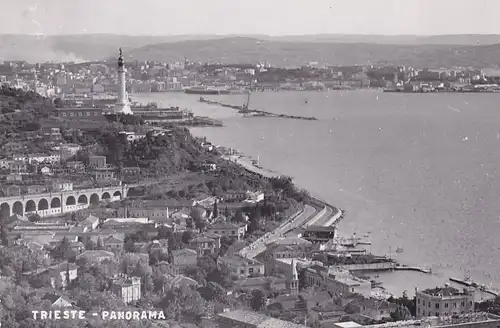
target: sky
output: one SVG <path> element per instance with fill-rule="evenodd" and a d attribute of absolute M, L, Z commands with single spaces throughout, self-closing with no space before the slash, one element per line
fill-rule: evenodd
<path fill-rule="evenodd" d="M 481 34 L 500 34 L 500 0 L 291 0 L 88 0 L 2 0 L 0 6 L 0 34 L 40 34 L 44 35 L 65 34 L 100 33 L 139 35 L 227 34 L 300 35 L 307 34 L 369 34 L 392 35 Z"/>

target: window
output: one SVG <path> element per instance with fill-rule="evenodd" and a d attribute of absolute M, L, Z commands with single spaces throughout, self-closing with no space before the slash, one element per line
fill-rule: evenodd
<path fill-rule="evenodd" d="M 463 300 L 461 303 L 461 307 L 464 307 L 465 306 L 465 302 Z"/>
<path fill-rule="evenodd" d="M 422 300 L 422 305 L 425 306 L 426 305 L 425 300 Z"/>
<path fill-rule="evenodd" d="M 417 299 L 417 303 L 420 304 L 420 299 Z"/>
<path fill-rule="evenodd" d="M 436 309 L 439 309 L 439 303 L 436 303 L 435 306 Z"/>
<path fill-rule="evenodd" d="M 446 308 L 448 308 L 448 303 L 445 303 L 444 306 Z"/>
<path fill-rule="evenodd" d="M 453 304 L 454 309 L 455 308 L 457 307 L 457 303 L 455 301 Z"/>
<path fill-rule="evenodd" d="M 435 312 L 435 316 L 438 317 L 439 317 L 439 312 Z"/>
<path fill-rule="evenodd" d="M 240 274 L 244 274 L 244 272 L 245 274 L 244 269 L 240 269 Z"/>
<path fill-rule="evenodd" d="M 254 271 L 254 268 L 249 268 L 249 272 L 251 275 Z"/>

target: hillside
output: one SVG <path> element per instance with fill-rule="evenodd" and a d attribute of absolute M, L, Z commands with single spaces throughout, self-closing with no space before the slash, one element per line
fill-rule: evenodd
<path fill-rule="evenodd" d="M 420 52 L 429 53 L 429 59 L 440 53 L 434 54 L 434 47 L 443 48 L 459 46 L 490 45 L 500 43 L 500 35 L 452 35 L 418 36 L 407 35 L 393 36 L 369 35 L 352 35 L 332 34 L 284 36 L 250 35 L 243 36 L 229 35 L 225 36 L 209 35 L 138 36 L 103 34 L 82 34 L 74 35 L 35 36 L 29 35 L 0 35 L 0 60 L 25 60 L 31 62 L 60 61 L 87 61 L 104 59 L 116 56 L 117 48 L 122 47 L 126 53 L 132 49 L 143 48 L 134 52 L 142 59 L 150 59 L 145 56 L 149 50 L 157 58 L 158 53 L 167 48 L 166 56 L 182 60 L 185 52 L 188 58 L 195 57 L 200 61 L 205 61 L 204 52 L 197 56 L 197 52 L 192 50 L 199 46 L 205 49 L 210 40 L 220 40 L 215 42 L 213 48 L 217 48 L 221 40 L 234 40 L 257 39 L 264 43 L 268 44 L 269 51 L 278 50 L 277 59 L 283 52 L 283 48 L 289 48 L 300 52 L 292 57 L 310 57 L 317 49 L 321 51 L 340 51 L 332 57 L 339 57 L 338 62 L 346 62 L 345 58 L 349 58 L 354 51 L 358 51 L 360 44 L 369 44 L 373 47 L 362 46 L 361 50 L 378 53 L 392 53 L 394 48 L 421 46 Z M 250 50 L 245 50 L 243 45 L 237 45 L 247 52 L 241 56 L 239 48 L 231 49 L 225 45 L 225 51 L 230 54 L 236 52 L 238 62 L 243 61 Z M 210 53 L 215 59 L 225 55 L 211 52 Z M 384 45 L 385 52 L 379 51 L 377 46 Z M 304 55 L 304 48 L 308 48 L 308 54 Z M 177 52 L 172 52 L 174 47 L 179 48 Z M 363 59 L 355 52 L 356 58 Z M 399 51 L 394 57 L 398 59 Z M 328 50 L 328 45 L 334 48 Z M 348 53 L 343 57 L 342 52 Z M 293 52 L 287 51 L 287 55 Z"/>
<path fill-rule="evenodd" d="M 312 61 L 337 65 L 370 64 L 382 63 L 434 68 L 460 66 L 490 67 L 500 64 L 500 44 L 479 46 L 441 45 L 396 45 L 356 43 L 283 42 L 267 41 L 250 38 L 225 38 L 216 40 L 185 41 L 150 45 L 132 50 L 130 54 L 133 58 L 141 60 L 149 59 L 153 60 L 174 61 L 181 60 L 186 57 L 195 62 L 250 63 L 267 62 L 279 66 L 300 66 Z"/>

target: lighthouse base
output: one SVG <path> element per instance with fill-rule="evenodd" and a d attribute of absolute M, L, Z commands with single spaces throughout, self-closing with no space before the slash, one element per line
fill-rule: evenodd
<path fill-rule="evenodd" d="M 116 104 L 113 109 L 115 114 L 122 114 L 133 115 L 133 113 L 129 104 Z"/>

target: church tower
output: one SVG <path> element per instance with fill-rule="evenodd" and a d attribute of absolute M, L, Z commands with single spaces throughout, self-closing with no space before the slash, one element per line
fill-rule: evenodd
<path fill-rule="evenodd" d="M 292 259 L 291 266 L 291 271 L 288 277 L 287 278 L 287 288 L 290 294 L 293 295 L 298 295 L 299 293 L 299 283 L 297 269 L 294 259 Z"/>
<path fill-rule="evenodd" d="M 129 115 L 133 114 L 128 100 L 126 89 L 126 76 L 125 78 L 126 70 L 124 64 L 123 53 L 122 55 L 122 50 L 120 47 L 119 51 L 118 66 L 118 95 L 117 102 L 114 107 L 114 113 L 117 114 L 129 114 Z"/>

